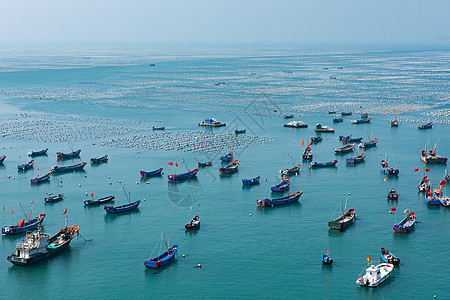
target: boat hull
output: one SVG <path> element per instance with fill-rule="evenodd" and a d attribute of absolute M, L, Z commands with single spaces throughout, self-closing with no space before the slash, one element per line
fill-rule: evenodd
<path fill-rule="evenodd" d="M 265 199 L 257 200 L 256 203 L 259 206 L 269 207 L 282 205 L 292 203 L 298 201 L 300 197 L 303 193 L 304 192 L 300 191 L 296 193 L 288 196 L 276 199 Z"/>
<path fill-rule="evenodd" d="M 142 177 L 150 177 L 157 176 L 161 175 L 163 168 L 160 168 L 160 169 L 153 171 L 148 172 L 144 171 L 140 171 L 141 178 Z"/>
<path fill-rule="evenodd" d="M 145 267 L 150 268 L 158 268 L 164 266 L 168 264 L 174 260 L 176 256 L 178 245 L 175 245 L 171 247 L 171 253 L 166 252 L 156 258 L 147 260 L 144 263 Z"/>
<path fill-rule="evenodd" d="M 197 173 L 199 169 L 195 169 L 195 170 L 188 172 L 189 173 L 179 174 L 180 175 L 174 174 L 168 175 L 168 180 L 171 181 L 178 181 L 190 179 L 196 177 Z"/>
<path fill-rule="evenodd" d="M 127 212 L 133 210 L 137 208 L 141 202 L 142 201 L 138 200 L 130 204 L 128 204 L 116 207 L 110 206 L 104 206 L 104 208 L 107 213 L 114 214 L 122 213 Z"/>
<path fill-rule="evenodd" d="M 46 215 L 47 214 L 41 214 L 38 218 L 38 220 L 34 219 L 30 221 L 25 223 L 24 225 L 19 228 L 17 225 L 13 226 L 8 226 L 2 227 L 2 234 L 7 235 L 12 235 L 25 233 L 25 232 L 34 230 L 35 229 L 42 224 Z"/>

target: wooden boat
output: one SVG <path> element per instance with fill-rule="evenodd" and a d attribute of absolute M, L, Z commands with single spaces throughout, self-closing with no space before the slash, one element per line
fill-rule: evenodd
<path fill-rule="evenodd" d="M 4 164 L 3 163 L 6 157 L 6 155 L 2 155 L 1 157 L 0 155 L 0 164 Z"/>
<path fill-rule="evenodd" d="M 294 117 L 294 115 L 292 114 L 288 115 L 284 115 L 284 119 L 289 119 Z"/>
<path fill-rule="evenodd" d="M 334 150 L 335 152 L 340 154 L 341 153 L 348 153 L 352 151 L 353 151 L 355 144 L 356 143 L 351 143 L 343 147 L 338 148 L 334 148 Z"/>
<path fill-rule="evenodd" d="M 363 142 L 359 144 L 359 147 L 364 148 L 366 148 L 375 147 L 377 143 L 378 139 L 376 138 L 372 140 L 371 140 L 368 142 Z"/>
<path fill-rule="evenodd" d="M 398 200 L 399 194 L 395 189 L 390 189 L 392 190 L 388 193 L 387 198 L 389 200 Z"/>
<path fill-rule="evenodd" d="M 363 139 L 362 137 L 356 138 L 354 138 L 350 135 L 351 136 L 343 137 L 342 138 L 343 143 L 352 143 L 361 142 L 362 138 Z"/>
<path fill-rule="evenodd" d="M 394 231 L 399 232 L 404 232 L 404 233 L 412 231 L 414 228 L 414 227 L 416 220 L 415 214 L 414 212 L 410 212 L 404 219 L 397 224 L 394 224 L 394 228 L 393 226 Z"/>
<path fill-rule="evenodd" d="M 59 201 L 64 199 L 64 195 L 62 194 L 57 194 L 59 195 L 51 196 L 49 194 L 49 197 L 44 198 L 44 200 L 46 203 L 55 202 Z"/>
<path fill-rule="evenodd" d="M 283 175 L 290 175 L 297 174 L 299 171 L 301 166 L 300 164 L 296 166 L 295 166 L 292 168 L 288 169 L 284 169 L 280 170 L 280 173 Z"/>
<path fill-rule="evenodd" d="M 302 121 L 293 121 L 283 125 L 284 127 L 297 128 L 307 128 L 308 126 L 308 124 L 307 124 Z"/>
<path fill-rule="evenodd" d="M 32 219 L 29 219 L 25 222 L 19 228 L 20 222 L 16 225 L 2 227 L 2 234 L 5 235 L 12 235 L 24 233 L 28 231 L 31 231 L 35 229 L 42 224 L 43 221 L 46 215 L 47 214 L 43 213 L 38 216 Z"/>
<path fill-rule="evenodd" d="M 28 152 L 28 156 L 34 157 L 38 156 L 47 155 L 48 148 L 38 151 L 35 151 L 31 150 Z"/>
<path fill-rule="evenodd" d="M 220 159 L 223 161 L 232 161 L 233 159 L 233 152 L 231 151 L 226 155 L 221 157 Z"/>
<path fill-rule="evenodd" d="M 256 201 L 257 206 L 269 207 L 287 204 L 292 203 L 298 201 L 303 192 L 301 191 L 281 198 L 271 199 L 260 199 Z"/>
<path fill-rule="evenodd" d="M 434 196 L 436 195 L 435 194 L 431 192 L 431 188 L 427 190 L 426 191 L 425 200 L 426 204 L 431 206 L 434 205 L 440 205 L 440 202 L 438 198 Z"/>
<path fill-rule="evenodd" d="M 235 132 L 236 136 L 238 134 L 242 134 L 246 133 L 246 129 L 241 130 L 237 130 L 236 128 Z"/>
<path fill-rule="evenodd" d="M 445 194 L 444 193 L 441 188 L 434 188 L 433 191 L 434 197 L 440 201 L 440 204 L 444 206 L 445 207 L 449 207 L 450 205 L 450 197 L 449 197 Z"/>
<path fill-rule="evenodd" d="M 81 151 L 79 148 L 79 150 L 68 153 L 57 152 L 56 155 L 57 153 L 57 158 L 59 159 L 63 159 L 70 158 L 79 157 Z"/>
<path fill-rule="evenodd" d="M 395 265 L 399 265 L 400 261 L 400 258 L 397 257 L 392 253 L 388 250 L 384 248 L 381 248 L 381 259 L 386 263 L 392 264 Z"/>
<path fill-rule="evenodd" d="M 222 173 L 229 174 L 234 173 L 238 171 L 239 161 L 240 160 L 234 160 L 233 162 L 228 165 L 224 167 L 222 167 L 218 170 Z"/>
<path fill-rule="evenodd" d="M 104 163 L 108 162 L 108 155 L 105 155 L 101 157 L 95 157 L 90 159 L 90 163 L 96 164 L 100 163 Z"/>
<path fill-rule="evenodd" d="M 336 111 L 327 111 L 327 114 L 336 114 Z"/>
<path fill-rule="evenodd" d="M 343 231 L 347 228 L 354 223 L 356 217 L 355 210 L 356 209 L 351 208 L 345 212 L 345 206 L 342 206 L 342 203 L 341 205 L 343 209 L 343 214 L 337 218 L 329 221 L 328 224 L 329 228 L 338 230 Z"/>
<path fill-rule="evenodd" d="M 317 137 L 311 137 L 311 142 L 313 143 L 317 143 L 322 141 L 323 139 L 321 135 Z"/>
<path fill-rule="evenodd" d="M 368 117 L 368 113 L 367 112 L 365 113 L 361 113 L 361 119 L 367 119 Z"/>
<path fill-rule="evenodd" d="M 315 128 L 315 132 L 328 132 L 333 133 L 335 130 L 332 128 L 326 127 L 328 126 L 323 126 L 319 123 L 317 124 L 316 124 Z"/>
<path fill-rule="evenodd" d="M 159 168 L 159 169 L 152 171 L 148 172 L 144 171 L 140 171 L 141 178 L 142 177 L 147 177 L 160 176 L 162 172 L 163 168 Z"/>
<path fill-rule="evenodd" d="M 398 127 L 399 122 L 397 121 L 399 120 L 395 119 L 393 120 L 392 120 L 390 124 L 391 124 L 391 127 Z"/>
<path fill-rule="evenodd" d="M 346 158 L 346 163 L 349 164 L 356 164 L 364 161 L 366 153 L 362 153 L 362 154 L 355 156 L 357 157 Z"/>
<path fill-rule="evenodd" d="M 395 168 L 389 167 L 388 163 L 384 160 L 382 160 L 381 163 L 381 171 L 387 175 L 398 175 L 400 170 Z"/>
<path fill-rule="evenodd" d="M 156 131 L 154 130 L 165 130 L 165 127 L 164 126 L 158 127 L 153 126 L 152 129 L 152 130 Z"/>
<path fill-rule="evenodd" d="M 198 126 L 209 127 L 219 127 L 226 126 L 226 123 L 224 123 L 220 122 L 213 118 L 211 118 L 200 122 L 199 124 L 198 122 Z"/>
<path fill-rule="evenodd" d="M 141 200 L 137 200 L 137 201 L 127 204 L 119 206 L 114 207 L 109 205 L 103 207 L 107 213 L 114 214 L 121 213 L 133 210 L 137 208 L 141 202 Z"/>
<path fill-rule="evenodd" d="M 310 167 L 315 168 L 320 168 L 331 167 L 335 167 L 336 163 L 337 165 L 338 160 L 336 160 L 332 161 L 323 163 L 313 162 L 310 164 Z"/>
<path fill-rule="evenodd" d="M 185 228 L 188 230 L 196 230 L 200 228 L 200 218 L 198 215 L 194 217 L 189 223 L 185 224 Z"/>
<path fill-rule="evenodd" d="M 372 117 L 367 117 L 369 118 L 359 119 L 351 120 L 352 123 L 355 124 L 369 123 L 371 121 Z"/>
<path fill-rule="evenodd" d="M 174 174 L 168 175 L 168 180 L 171 181 L 177 181 L 190 179 L 196 177 L 198 171 L 199 171 L 198 167 L 197 169 L 195 169 L 186 173 L 180 174 Z"/>
<path fill-rule="evenodd" d="M 430 150 L 427 154 L 427 147 L 428 141 L 427 144 L 425 146 L 425 150 L 422 150 L 421 153 L 421 157 L 420 155 L 421 160 L 425 163 L 438 164 L 446 164 L 448 159 L 445 157 L 444 157 L 437 155 L 436 151 L 437 149 L 437 142 L 434 146 L 434 150 Z"/>
<path fill-rule="evenodd" d="M 84 204 L 89 206 L 90 205 L 98 205 L 109 202 L 114 201 L 115 197 L 116 196 L 108 196 L 98 199 L 90 199 L 84 200 Z"/>
<path fill-rule="evenodd" d="M 343 118 L 341 117 L 337 117 L 333 118 L 333 122 L 335 123 L 338 123 L 343 122 Z"/>
<path fill-rule="evenodd" d="M 253 185 L 258 184 L 260 180 L 260 176 L 256 177 L 252 179 L 242 179 L 243 186 L 244 185 Z"/>
<path fill-rule="evenodd" d="M 178 246 L 179 245 L 174 245 L 170 248 L 168 248 L 168 250 L 162 254 L 155 258 L 151 258 L 151 259 L 145 261 L 144 266 L 150 268 L 158 268 L 168 264 L 175 259 L 175 256 L 177 252 Z"/>
<path fill-rule="evenodd" d="M 31 179 L 30 180 L 31 183 L 35 183 L 37 184 L 49 181 L 51 173 L 47 173 L 47 174 L 41 177 L 39 177 Z"/>
<path fill-rule="evenodd" d="M 312 148 L 309 145 L 305 150 L 302 156 L 303 160 L 312 160 L 313 154 Z"/>
<path fill-rule="evenodd" d="M 418 129 L 431 129 L 433 125 L 433 122 L 428 122 L 430 123 L 420 125 L 419 124 Z"/>
<path fill-rule="evenodd" d="M 368 268 L 366 270 L 366 274 L 355 281 L 357 285 L 371 287 L 376 287 L 389 278 L 390 274 L 394 269 L 394 265 L 392 264 L 386 263 L 382 263 L 377 265 L 372 265 Z"/>
<path fill-rule="evenodd" d="M 73 226 L 67 226 L 63 228 L 51 238 L 48 234 L 42 233 L 40 229 L 29 234 L 26 237 L 22 242 L 17 245 L 16 252 L 7 257 L 7 260 L 15 265 L 26 266 L 31 264 L 51 257 L 60 252 L 68 247 L 71 241 L 79 231 L 78 225 Z"/>
<path fill-rule="evenodd" d="M 329 250 L 325 251 L 324 250 L 322 257 L 322 264 L 326 265 L 330 265 L 334 262 L 333 261 L 329 255 Z"/>
<path fill-rule="evenodd" d="M 290 186 L 289 178 L 285 178 L 281 183 L 275 186 L 272 186 L 271 189 L 272 192 L 279 192 L 281 193 L 286 191 L 289 190 Z"/>
<path fill-rule="evenodd" d="M 341 115 L 344 116 L 348 116 L 352 115 L 352 112 L 341 112 Z"/>
<path fill-rule="evenodd" d="M 200 162 L 198 163 L 198 167 L 202 167 L 211 166 L 212 164 L 212 162 L 210 161 L 206 161 L 208 162 Z"/>
<path fill-rule="evenodd" d="M 18 165 L 18 169 L 21 170 L 27 170 L 33 168 L 34 162 L 34 160 L 33 160 L 29 161 L 30 162 L 24 164 Z"/>
<path fill-rule="evenodd" d="M 73 171 L 82 170 L 87 163 L 85 162 L 83 162 L 78 164 L 69 166 L 54 166 L 50 167 L 50 171 L 53 173 L 58 173 L 69 172 Z"/>
<path fill-rule="evenodd" d="M 428 176 L 425 175 L 421 180 L 419 183 L 418 187 L 419 191 L 423 192 L 431 188 L 431 182 Z"/>

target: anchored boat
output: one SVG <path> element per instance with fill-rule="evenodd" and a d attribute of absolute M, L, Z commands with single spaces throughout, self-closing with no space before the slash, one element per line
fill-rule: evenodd
<path fill-rule="evenodd" d="M 223 161 L 232 161 L 233 159 L 233 152 L 231 151 L 226 155 L 221 157 L 220 159 Z"/>
<path fill-rule="evenodd" d="M 342 211 L 342 215 L 335 219 L 329 221 L 328 224 L 329 228 L 338 230 L 343 231 L 355 222 L 356 216 L 355 209 L 352 208 L 346 211 L 347 202 L 348 198 L 346 198 L 346 202 L 344 206 L 341 199 L 340 204 Z"/>
<path fill-rule="evenodd" d="M 303 159 L 306 160 L 312 160 L 313 154 L 312 148 L 309 145 L 305 150 L 302 156 Z"/>
<path fill-rule="evenodd" d="M 400 258 L 397 257 L 392 253 L 388 250 L 384 248 L 381 248 L 381 259 L 386 263 L 392 264 L 395 265 L 399 265 L 400 261 Z"/>
<path fill-rule="evenodd" d="M 17 225 L 7 226 L 2 227 L 2 234 L 7 235 L 12 235 L 24 233 L 28 231 L 31 231 L 35 229 L 39 226 L 42 225 L 44 219 L 46 215 L 47 214 L 43 213 L 38 216 L 32 219 L 31 218 L 29 219 L 25 222 L 24 220 L 18 223 Z M 19 223 L 23 222 L 23 224 Z"/>
<path fill-rule="evenodd" d="M 312 162 L 310 165 L 311 168 L 318 168 L 333 167 L 337 164 L 338 160 L 333 160 L 335 161 L 324 162 L 326 163 Z"/>
<path fill-rule="evenodd" d="M 159 169 L 152 171 L 148 172 L 144 171 L 140 171 L 141 178 L 142 177 L 147 177 L 160 176 L 162 172 L 163 168 L 159 168 Z"/>
<path fill-rule="evenodd" d="M 418 187 L 419 191 L 423 192 L 431 188 L 431 182 L 428 176 L 426 174 L 421 180 L 419 183 Z"/>
<path fill-rule="evenodd" d="M 89 206 L 90 205 L 98 205 L 109 202 L 114 201 L 115 197 L 116 196 L 108 196 L 98 199 L 90 199 L 84 200 L 84 204 Z"/>
<path fill-rule="evenodd" d="M 298 192 L 281 198 L 271 199 L 265 198 L 267 199 L 262 199 L 256 200 L 256 204 L 259 206 L 263 206 L 265 207 L 282 205 L 292 203 L 298 201 L 298 200 L 303 193 L 304 192 L 300 191 Z"/>
<path fill-rule="evenodd" d="M 299 165 L 301 164 L 297 165 L 289 169 L 281 169 L 280 172 L 282 175 L 290 175 L 297 174 L 299 172 L 301 165 Z"/>
<path fill-rule="evenodd" d="M 356 143 L 351 143 L 343 147 L 338 148 L 334 148 L 334 151 L 338 154 L 348 153 L 353 151 L 355 144 Z"/>
<path fill-rule="evenodd" d="M 154 258 L 150 258 L 144 262 L 144 266 L 155 269 L 164 266 L 168 264 L 175 259 L 175 255 L 177 254 L 178 246 L 179 245 L 174 245 L 171 247 L 169 247 L 166 240 L 166 236 L 163 233 L 156 244 L 155 248 L 150 256 L 150 257 L 153 256 L 153 253 L 158 245 L 159 244 L 161 250 L 162 243 L 164 239 L 164 241 L 167 251 L 160 255 Z"/>
<path fill-rule="evenodd" d="M 368 268 L 366 270 L 366 274 L 358 279 L 355 283 L 361 286 L 376 287 L 389 278 L 390 274 L 394 269 L 394 265 L 387 263 L 383 263 L 376 265 L 372 265 Z"/>
<path fill-rule="evenodd" d="M 356 164 L 364 161 L 366 153 L 362 153 L 362 154 L 355 156 L 357 157 L 346 158 L 346 163 L 349 164 Z"/>
<path fill-rule="evenodd" d="M 200 218 L 197 214 L 191 221 L 185 225 L 185 228 L 188 230 L 195 230 L 200 228 Z"/>
<path fill-rule="evenodd" d="M 333 133 L 335 130 L 332 128 L 326 126 L 322 126 L 319 122 L 318 124 L 316 124 L 315 128 L 315 132 L 328 132 Z"/>
<path fill-rule="evenodd" d="M 404 219 L 397 224 L 394 224 L 394 228 L 393 226 L 394 231 L 398 232 L 402 232 L 404 233 L 412 231 L 414 228 L 414 227 L 416 220 L 415 214 L 414 212 L 410 212 Z"/>
<path fill-rule="evenodd" d="M 47 173 L 47 174 L 41 177 L 37 177 L 37 178 L 30 179 L 30 182 L 33 183 L 37 184 L 49 181 L 51 173 Z"/>
<path fill-rule="evenodd" d="M 302 121 L 293 121 L 283 125 L 284 127 L 299 128 L 307 128 L 308 126 L 309 125 Z"/>
<path fill-rule="evenodd" d="M 68 153 L 57 152 L 56 155 L 57 153 L 57 158 L 60 159 L 72 158 L 79 157 L 81 151 L 79 148 L 79 150 Z"/>
<path fill-rule="evenodd" d="M 209 127 L 219 127 L 226 126 L 226 123 L 224 123 L 220 122 L 213 118 L 211 118 L 200 122 L 199 124 L 198 122 L 198 126 Z"/>
<path fill-rule="evenodd" d="M 186 173 L 180 174 L 174 174 L 168 175 L 168 180 L 171 181 L 178 181 L 190 179 L 196 177 L 198 171 L 199 171 L 198 167 L 197 169 L 195 169 Z"/>
<path fill-rule="evenodd" d="M 433 122 L 428 122 L 430 123 L 423 124 L 418 126 L 418 129 L 431 129 L 433 125 Z"/>
<path fill-rule="evenodd" d="M 281 183 L 275 186 L 272 186 L 271 189 L 272 192 L 278 192 L 282 193 L 288 190 L 289 190 L 290 186 L 289 178 L 285 178 Z"/>
<path fill-rule="evenodd" d="M 233 162 L 228 165 L 224 167 L 222 167 L 218 170 L 222 173 L 229 174 L 234 173 L 238 171 L 239 161 L 240 160 L 234 160 Z"/>
<path fill-rule="evenodd" d="M 30 162 L 24 164 L 18 165 L 18 170 L 27 170 L 33 168 L 34 162 L 34 160 L 33 160 L 29 161 Z"/>
<path fill-rule="evenodd" d="M 6 155 L 2 155 L 1 157 L 0 155 L 0 164 L 4 164 L 3 163 L 6 157 Z"/>
<path fill-rule="evenodd" d="M 61 166 L 63 167 L 57 166 L 56 165 L 49 168 L 52 173 L 58 173 L 69 172 L 73 171 L 82 170 L 87 163 L 85 162 L 83 162 L 78 164 L 69 166 Z"/>
<path fill-rule="evenodd" d="M 108 157 L 109 156 L 105 155 L 101 157 L 95 157 L 90 159 L 90 162 L 93 164 L 105 163 L 108 162 Z"/>
<path fill-rule="evenodd" d="M 256 177 L 252 179 L 242 179 L 243 186 L 244 185 L 254 185 L 259 183 L 260 177 L 259 175 L 258 177 Z"/>
<path fill-rule="evenodd" d="M 387 198 L 389 200 L 398 200 L 399 194 L 400 193 L 396 192 L 396 191 L 394 188 L 388 193 Z"/>
<path fill-rule="evenodd" d="M 129 203 L 124 205 L 113 207 L 115 206 L 109 205 L 104 206 L 104 210 L 108 213 L 113 214 L 121 213 L 133 210 L 137 208 L 141 202 L 141 200 L 138 200 L 134 202 L 131 202 L 131 196 L 129 192 L 127 196 L 125 189 L 124 188 L 123 186 L 123 189 Z"/>
<path fill-rule="evenodd" d="M 34 157 L 38 156 L 47 155 L 48 148 L 38 151 L 35 151 L 31 150 L 28 152 L 28 156 Z"/>
<path fill-rule="evenodd" d="M 376 138 L 372 140 L 371 140 L 368 142 L 363 142 L 359 144 L 359 147 L 364 148 L 366 148 L 375 147 L 377 144 L 378 139 Z"/>
<path fill-rule="evenodd" d="M 50 193 L 49 192 L 49 196 L 43 199 L 47 203 L 52 202 L 56 202 L 64 199 L 64 195 L 62 194 L 60 194 L 53 196 L 52 197 Z"/>

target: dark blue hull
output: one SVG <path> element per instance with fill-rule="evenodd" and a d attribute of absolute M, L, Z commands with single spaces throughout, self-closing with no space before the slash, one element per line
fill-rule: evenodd
<path fill-rule="evenodd" d="M 108 162 L 108 158 L 106 154 L 105 156 L 97 158 L 97 157 L 92 158 L 91 157 L 90 162 L 95 164 L 104 163 Z"/>
<path fill-rule="evenodd" d="M 48 148 L 43 150 L 37 151 L 32 151 L 30 150 L 28 154 L 28 156 L 34 157 L 38 156 L 47 155 Z"/>
<path fill-rule="evenodd" d="M 37 184 L 42 183 L 49 181 L 50 177 L 50 173 L 47 174 L 47 175 L 40 177 L 31 179 L 30 182 L 33 183 Z"/>
<path fill-rule="evenodd" d="M 326 163 L 320 163 L 314 162 L 309 165 L 313 168 L 319 168 L 334 167 L 337 163 L 338 162 L 336 159 L 335 161 L 331 161 Z"/>
<path fill-rule="evenodd" d="M 47 214 L 41 214 L 40 216 L 29 221 L 24 223 L 25 224 L 20 227 L 16 225 L 12 226 L 6 226 L 2 228 L 2 234 L 7 235 L 12 235 L 24 233 L 28 231 L 31 231 L 35 229 L 42 224 L 43 221 L 46 215 Z"/>
<path fill-rule="evenodd" d="M 303 193 L 304 192 L 300 191 L 296 193 L 285 197 L 274 199 L 265 199 L 257 200 L 256 203 L 259 206 L 265 206 L 263 207 L 272 206 L 277 206 L 292 203 L 298 201 L 298 200 Z"/>
<path fill-rule="evenodd" d="M 70 166 L 66 166 L 62 167 L 56 166 L 51 167 L 50 169 L 52 173 L 60 173 L 69 172 L 73 171 L 82 170 L 87 163 L 85 162 L 82 163 Z"/>
<path fill-rule="evenodd" d="M 72 158 L 79 157 L 81 150 L 76 150 L 78 151 L 74 151 L 70 153 L 67 153 L 57 152 L 57 158 L 60 159 Z"/>
<path fill-rule="evenodd" d="M 115 214 L 120 213 L 122 213 L 136 209 L 139 205 L 141 201 L 139 200 L 134 202 L 133 203 L 115 207 L 111 206 L 105 206 L 104 208 L 107 213 Z"/>
<path fill-rule="evenodd" d="M 4 164 L 3 163 L 6 157 L 6 155 L 4 155 L 0 157 L 0 164 Z"/>
<path fill-rule="evenodd" d="M 144 263 L 145 267 L 152 268 L 158 268 L 168 264 L 175 259 L 177 251 L 178 245 L 175 245 L 170 248 L 170 252 L 168 251 L 165 252 L 159 256 L 155 258 L 147 260 Z"/>
<path fill-rule="evenodd" d="M 197 173 L 199 169 L 196 169 L 187 173 L 181 174 L 174 174 L 168 175 L 168 180 L 171 181 L 177 181 L 190 179 L 196 177 Z"/>
<path fill-rule="evenodd" d="M 84 200 L 84 204 L 89 206 L 90 205 L 99 205 L 104 203 L 113 201 L 116 198 L 113 196 L 109 196 L 94 200 Z"/>
<path fill-rule="evenodd" d="M 163 168 L 160 168 L 160 169 L 153 171 L 148 172 L 144 171 L 140 171 L 141 178 L 142 177 L 148 177 L 157 176 L 161 175 Z"/>
<path fill-rule="evenodd" d="M 243 185 L 254 185 L 259 183 L 260 177 L 260 176 L 257 177 L 249 180 L 247 179 L 243 179 L 242 181 Z"/>

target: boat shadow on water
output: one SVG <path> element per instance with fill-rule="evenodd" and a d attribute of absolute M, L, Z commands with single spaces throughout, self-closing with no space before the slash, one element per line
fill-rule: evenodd
<path fill-rule="evenodd" d="M 257 206 L 256 208 L 256 212 L 257 214 L 262 216 L 264 215 L 268 215 L 273 213 L 280 212 L 280 210 L 288 211 L 292 210 L 292 211 L 303 208 L 300 201 L 295 201 L 295 202 L 284 205 L 274 206 L 275 207 L 269 206 Z"/>
<path fill-rule="evenodd" d="M 159 267 L 156 269 L 149 268 L 145 268 L 144 273 L 145 271 L 146 276 L 151 276 L 158 275 L 158 273 L 160 273 L 164 270 L 169 269 L 172 267 L 177 265 L 179 257 L 177 252 L 175 255 L 177 257 L 169 263 L 160 267 Z"/>
<path fill-rule="evenodd" d="M 112 214 L 110 213 L 106 213 L 104 218 L 106 223 L 112 223 L 124 216 L 127 215 L 129 216 L 134 215 L 140 215 L 140 211 L 139 208 L 135 208 L 135 209 L 128 211 L 124 211 L 126 212 Z M 101 207 L 103 206 L 101 205 L 100 205 Z"/>
<path fill-rule="evenodd" d="M 163 179 L 163 173 L 153 176 L 149 177 L 143 176 L 141 176 L 140 181 L 143 182 L 151 182 L 153 178 L 154 179 Z M 175 180 L 174 182 L 176 182 Z"/>

